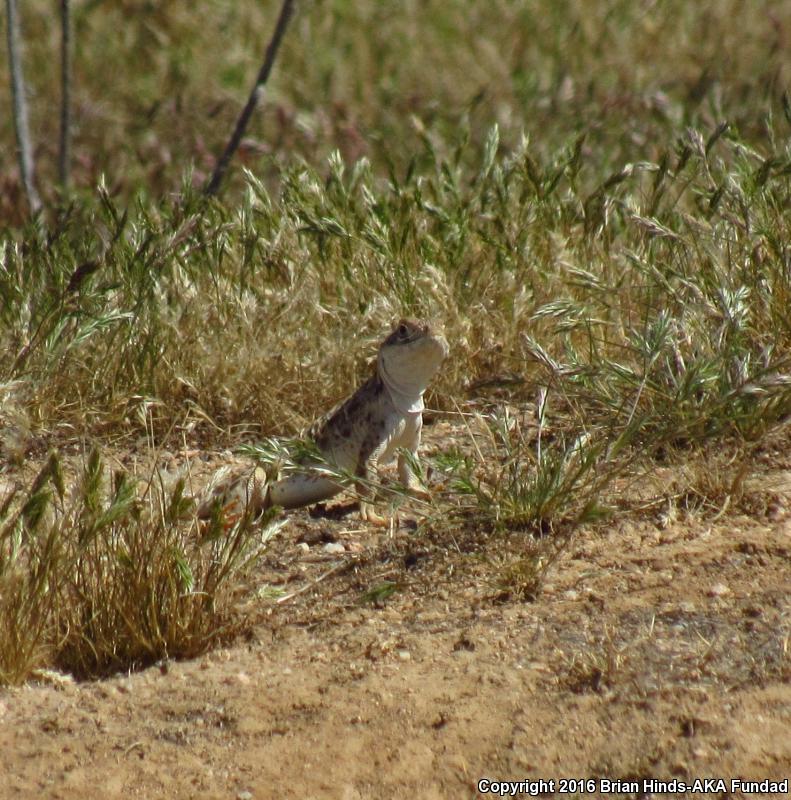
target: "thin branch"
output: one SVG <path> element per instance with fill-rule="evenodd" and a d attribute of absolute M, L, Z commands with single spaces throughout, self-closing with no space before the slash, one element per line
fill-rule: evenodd
<path fill-rule="evenodd" d="M 33 175 L 34 171 L 33 155 L 30 139 L 24 78 L 22 68 L 19 44 L 20 38 L 16 0 L 6 0 L 7 18 L 7 33 L 14 125 L 16 134 L 19 165 L 21 177 L 31 215 L 35 215 L 41 210 L 42 204 L 34 183 Z"/>
<path fill-rule="evenodd" d="M 255 85 L 241 114 L 237 121 L 234 131 L 224 151 L 218 160 L 211 178 L 204 189 L 204 193 L 209 196 L 216 195 L 229 164 L 240 143 L 252 115 L 257 106 L 264 87 L 267 81 L 279 48 L 293 13 L 294 0 L 284 0 L 274 32 L 266 50 L 264 61 L 258 74 Z"/>
<path fill-rule="evenodd" d="M 345 561 L 341 561 L 337 563 L 331 568 L 312 581 L 293 592 L 278 598 L 275 602 L 281 604 L 289 601 L 295 597 L 302 594 L 315 586 L 322 581 L 343 569 L 348 569 L 356 563 L 354 559 Z"/>
<path fill-rule="evenodd" d="M 67 190 L 70 182 L 71 147 L 71 90 L 72 72 L 71 23 L 70 4 L 69 0 L 61 0 L 60 6 L 61 12 L 61 103 L 60 126 L 59 155 L 59 180 L 63 191 Z"/>

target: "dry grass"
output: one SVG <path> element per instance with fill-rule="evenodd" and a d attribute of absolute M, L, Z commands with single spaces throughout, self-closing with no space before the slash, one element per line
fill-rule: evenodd
<path fill-rule="evenodd" d="M 523 131 L 531 131 L 538 163 L 553 155 L 558 144 L 586 134 L 585 157 L 596 163 L 596 172 L 611 174 L 628 162 L 658 161 L 669 143 L 689 125 L 705 131 L 728 119 L 751 143 L 766 135 L 767 115 L 775 113 L 790 76 L 783 39 L 789 22 L 788 9 L 769 0 L 756 0 L 747 16 L 738 0 L 720 0 L 706 6 L 681 1 L 636 3 L 613 0 L 526 3 L 504 0 L 472 6 L 465 0 L 395 3 L 366 0 L 332 0 L 302 4 L 266 92 L 266 109 L 254 121 L 240 156 L 259 175 L 272 176 L 296 153 L 319 165 L 337 148 L 350 163 L 365 155 L 381 175 L 391 163 L 399 176 L 412 159 L 426 167 L 425 139 L 448 148 L 442 156 L 451 156 L 461 130 L 471 143 L 466 158 L 478 159 L 492 123 L 498 123 L 506 149 L 514 149 Z M 152 198 L 179 189 L 184 169 L 192 162 L 196 181 L 205 180 L 243 102 L 277 15 L 278 0 L 246 5 L 203 0 L 196 3 L 93 0 L 75 5 L 75 186 L 92 188 L 104 174 L 112 191 L 128 196 L 143 186 Z M 21 11 L 32 100 L 32 126 L 45 196 L 55 184 L 57 129 L 57 26 L 49 2 L 32 0 Z M 12 153 L 8 92 L 0 93 L 0 135 L 7 153 Z M 0 219 L 16 218 L 16 181 L 7 177 Z M 0 82 L 7 86 L 5 58 L 0 65 Z"/>
<path fill-rule="evenodd" d="M 53 666 L 83 678 L 142 666 L 162 658 L 193 656 L 235 635 L 243 621 L 236 612 L 236 601 L 248 575 L 275 529 L 270 515 L 254 529 L 250 515 L 229 523 L 219 514 L 202 525 L 196 520 L 192 500 L 185 496 L 183 478 L 167 487 L 156 474 L 143 484 L 124 471 L 109 472 L 103 467 L 98 449 L 91 452 L 80 475 L 67 490 L 60 458 L 53 452 L 38 475 L 17 499 L 12 492 L 3 500 L 0 526 L 0 618 L 4 632 L 0 649 L 0 683 L 23 681 L 34 669 Z"/>
<path fill-rule="evenodd" d="M 791 414 L 791 306 L 788 109 L 777 93 L 788 66 L 767 44 L 778 37 L 767 3 L 745 17 L 724 1 L 716 13 L 690 4 L 540 4 L 535 11 L 505 0 L 470 12 L 468 3 L 408 5 L 397 15 L 382 4 L 319 3 L 301 12 L 269 96 L 271 111 L 253 133 L 231 200 L 206 204 L 191 187 L 209 160 L 207 142 L 224 136 L 268 18 L 265 10 L 207 4 L 218 29 L 179 4 L 121 4 L 139 13 L 123 28 L 126 47 L 101 49 L 121 10 L 88 3 L 78 14 L 78 153 L 86 154 L 76 184 L 100 186 L 31 226 L 0 230 L 0 459 L 9 473 L 51 448 L 90 437 L 102 446 L 143 436 L 158 444 L 238 443 L 296 432 L 360 381 L 383 331 L 402 313 L 436 318 L 444 322 L 452 353 L 427 401 L 435 410 L 473 414 L 468 443 L 434 459 L 451 488 L 435 504 L 434 518 L 545 537 L 534 553 L 498 568 L 504 592 L 533 596 L 545 569 L 577 526 L 607 513 L 606 494 L 619 480 L 672 453 L 699 454 L 726 441 L 748 453 Z M 202 601 L 186 577 L 231 604 L 237 579 L 224 572 L 220 585 L 203 549 L 188 543 L 195 523 L 174 495 L 153 486 L 143 506 L 122 475 L 107 488 L 78 479 L 75 490 L 53 484 L 57 459 L 16 505 L 5 508 L 3 574 L 14 588 L 0 651 L 11 664 L 33 663 L 43 642 L 59 642 L 67 666 L 86 673 L 206 646 L 213 623 L 202 626 Z M 717 513 L 740 496 L 740 477 L 725 467 L 721 477 L 697 471 L 676 493 Z M 132 77 L 99 104 L 95 81 L 121 62 Z M 86 513 L 102 520 L 113 508 L 119 513 L 89 537 L 102 551 L 74 550 Z M 36 5 L 27 11 L 29 31 L 50 32 L 49 17 Z M 129 558 L 137 571 L 119 601 L 112 594 Z M 49 38 L 29 40 L 29 56 L 42 65 Z M 654 65 L 670 63 L 674 74 L 659 84 Z M 156 574 L 143 570 L 144 552 L 156 552 Z M 35 127 L 42 138 L 54 121 L 41 117 Z M 215 47 L 221 35 L 239 43 L 238 49 Z M 14 182 L 8 179 L 4 207 L 13 206 Z M 134 622 L 126 618 L 132 603 L 142 610 Z M 25 674 L 5 666 L 5 681 Z M 233 535 L 249 540 L 247 524 Z M 137 57 L 151 69 L 130 68 Z"/>

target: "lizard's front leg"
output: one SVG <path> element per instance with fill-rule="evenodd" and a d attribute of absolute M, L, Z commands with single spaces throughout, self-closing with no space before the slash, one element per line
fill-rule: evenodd
<path fill-rule="evenodd" d="M 372 450 L 364 443 L 355 472 L 358 480 L 355 485 L 360 499 L 360 515 L 362 519 L 377 527 L 390 527 L 391 520 L 377 513 L 373 506 L 374 493 L 369 482 L 369 477 L 376 465 L 381 454 L 386 448 L 386 442 Z"/>
<path fill-rule="evenodd" d="M 403 449 L 409 452 L 411 458 L 407 457 L 403 451 L 398 454 L 398 472 L 400 481 L 412 495 L 425 500 L 429 500 L 431 495 L 415 473 L 413 469 L 413 464 L 419 467 L 418 448 L 419 448 L 422 428 L 422 415 L 418 415 L 413 420 L 409 420 L 400 443 Z"/>

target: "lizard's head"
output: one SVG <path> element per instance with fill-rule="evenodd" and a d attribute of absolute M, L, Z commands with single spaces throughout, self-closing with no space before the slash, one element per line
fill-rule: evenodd
<path fill-rule="evenodd" d="M 378 371 L 391 393 L 396 392 L 409 401 L 410 406 L 418 401 L 449 351 L 447 340 L 428 323 L 424 321 L 406 318 L 399 321 L 380 347 L 378 358 Z"/>

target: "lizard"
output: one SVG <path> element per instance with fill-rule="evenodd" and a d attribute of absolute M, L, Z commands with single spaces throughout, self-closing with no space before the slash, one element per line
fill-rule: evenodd
<path fill-rule="evenodd" d="M 373 374 L 351 395 L 332 409 L 309 428 L 306 438 L 313 444 L 324 462 L 354 476 L 360 500 L 360 516 L 374 525 L 384 525 L 388 522 L 376 513 L 365 485 L 372 469 L 391 460 L 397 452 L 399 481 L 413 494 L 426 498 L 428 494 L 414 473 L 410 461 L 417 462 L 422 426 L 423 394 L 449 352 L 447 340 L 426 321 L 404 318 L 399 321 L 380 345 Z M 308 456 L 295 472 L 270 483 L 261 466 L 218 482 L 198 508 L 198 517 L 209 518 L 215 504 L 219 503 L 236 517 L 246 508 L 257 513 L 274 506 L 290 509 L 309 505 L 331 498 L 345 488 L 336 478 L 317 469 Z"/>

